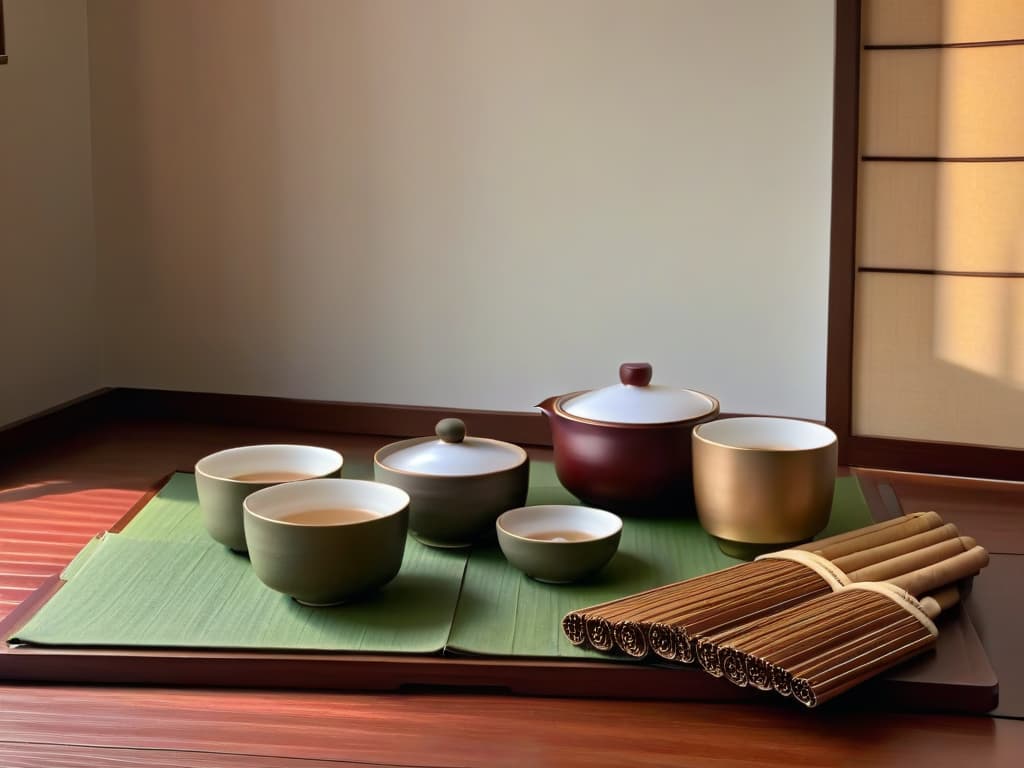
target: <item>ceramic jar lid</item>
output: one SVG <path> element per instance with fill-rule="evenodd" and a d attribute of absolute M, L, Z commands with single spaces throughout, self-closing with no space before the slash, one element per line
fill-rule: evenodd
<path fill-rule="evenodd" d="M 486 474 L 510 469 L 523 463 L 526 459 L 526 452 L 514 444 L 483 438 L 467 437 L 465 424 L 458 418 L 445 418 L 436 424 L 437 439 L 426 438 L 409 442 L 413 443 L 379 458 L 380 464 L 389 469 L 427 475 L 450 476 L 462 476 Z"/>
<path fill-rule="evenodd" d="M 603 388 L 582 393 L 561 402 L 559 406 L 568 416 L 595 421 L 625 424 L 650 424 L 680 422 L 700 418 L 713 412 L 718 404 L 711 398 L 697 391 L 650 384 L 653 369 L 649 363 L 625 363 L 620 366 L 620 383 Z"/>

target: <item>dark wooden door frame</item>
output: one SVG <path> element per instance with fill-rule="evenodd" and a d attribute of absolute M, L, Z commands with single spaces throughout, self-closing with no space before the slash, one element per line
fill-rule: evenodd
<path fill-rule="evenodd" d="M 839 437 L 839 462 L 844 465 L 1024 481 L 1024 451 L 972 445 L 874 437 L 854 434 L 852 430 L 854 301 L 855 296 L 857 189 L 859 154 L 859 117 L 861 34 L 861 0 L 836 0 L 831 238 L 827 364 L 826 421 Z"/>
<path fill-rule="evenodd" d="M 4 17 L 3 0 L 0 0 L 0 64 L 6 64 L 8 59 L 6 52 L 4 21 Z"/>

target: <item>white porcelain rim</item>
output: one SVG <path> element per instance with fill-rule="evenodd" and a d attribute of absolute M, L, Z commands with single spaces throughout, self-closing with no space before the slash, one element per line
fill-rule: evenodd
<path fill-rule="evenodd" d="M 836 434 L 828 427 L 813 421 L 783 417 L 732 417 L 699 424 L 693 431 L 694 439 L 712 445 L 734 450 L 753 451 L 792 452 L 820 450 L 838 442 Z M 741 431 L 745 429 L 772 428 L 774 427 L 799 431 L 800 435 L 815 438 L 791 445 L 779 444 L 778 439 L 772 445 L 768 439 L 758 439 L 756 445 L 753 437 L 747 440 L 737 439 L 737 434 L 722 434 L 723 430 Z"/>
<path fill-rule="evenodd" d="M 344 478 L 319 478 L 280 484 L 254 492 L 244 499 L 243 506 L 246 514 L 273 524 L 301 528 L 322 528 L 354 526 L 397 515 L 410 505 L 410 496 L 400 488 L 379 482 Z M 307 523 L 282 520 L 280 516 L 308 510 L 325 504 L 335 504 L 359 509 L 375 514 L 374 518 L 348 522 Z M 376 495 L 379 501 L 368 509 L 365 500 L 371 495 Z M 338 492 L 344 492 L 348 498 L 338 499 Z M 273 505 L 270 511 L 263 505 Z"/>
<path fill-rule="evenodd" d="M 238 480 L 229 475 L 235 475 L 262 472 L 300 472 L 312 478 L 340 471 L 344 463 L 342 454 L 332 449 L 315 446 L 291 444 L 262 444 L 229 448 L 207 455 L 196 462 L 194 469 L 196 474 L 215 480 L 246 485 L 263 485 L 267 481 L 249 480 Z M 239 468 L 228 470 L 223 468 L 225 464 Z M 287 457 L 279 461 L 275 457 Z"/>
<path fill-rule="evenodd" d="M 508 510 L 497 518 L 496 525 L 499 530 L 511 538 L 537 545 L 582 544 L 604 540 L 621 533 L 623 526 L 622 519 L 613 513 L 597 508 L 565 504 L 550 504 L 546 505 L 529 505 Z M 589 522 L 602 522 L 605 529 L 598 531 L 585 530 L 580 532 L 591 534 L 590 538 L 567 542 L 560 542 L 531 538 L 528 533 L 516 532 L 506 527 L 510 522 L 519 523 L 527 522 L 516 518 L 536 518 L 545 515 L 561 515 L 546 526 L 548 530 L 558 526 L 571 527 L 576 531 L 581 528 L 558 522 L 574 515 Z"/>

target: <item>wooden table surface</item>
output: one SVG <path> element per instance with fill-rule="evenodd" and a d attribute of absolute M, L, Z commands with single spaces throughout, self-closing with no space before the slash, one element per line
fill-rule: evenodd
<path fill-rule="evenodd" d="M 815 712 L 760 705 L 549 699 L 457 692 L 354 694 L 234 690 L 20 685 L 0 684 L 0 766 L 276 766 L 292 768 L 335 765 L 470 766 L 520 765 L 636 766 L 1018 765 L 1024 763 L 1024 723 L 1013 718 L 862 712 L 831 706 Z M 367 456 L 390 438 L 154 421 L 125 421 L 93 426 L 6 461 L 0 469 L 0 615 L 6 614 L 47 577 L 59 571 L 89 538 L 110 526 L 162 477 L 221 447 L 260 442 L 304 442 L 338 448 L 345 454 Z M 1019 659 L 1024 634 L 1018 610 L 1005 611 L 1006 585 L 1024 584 L 1024 488 L 1020 485 L 855 470 L 875 504 L 880 484 L 892 489 L 907 511 L 932 508 L 993 551 L 992 565 L 976 582 L 969 609 L 1001 681 L 1001 712 L 1024 713 L 1024 668 Z"/>

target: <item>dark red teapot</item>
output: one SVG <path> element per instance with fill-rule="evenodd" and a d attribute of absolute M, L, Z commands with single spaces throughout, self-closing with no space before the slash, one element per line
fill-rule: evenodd
<path fill-rule="evenodd" d="M 652 367 L 647 363 L 625 363 L 619 367 L 620 384 L 548 398 L 537 406 L 548 417 L 552 435 L 556 473 L 563 486 L 587 504 L 625 514 L 655 514 L 692 513 L 694 508 L 692 482 L 691 431 L 694 426 L 715 419 L 719 412 L 719 403 L 715 398 L 693 390 L 651 385 Z"/>

